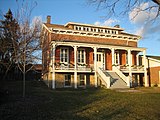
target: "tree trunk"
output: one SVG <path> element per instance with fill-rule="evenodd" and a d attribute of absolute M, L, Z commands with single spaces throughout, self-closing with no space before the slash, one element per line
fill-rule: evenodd
<path fill-rule="evenodd" d="M 25 98 L 25 90 L 26 84 L 25 86 L 25 81 L 26 77 L 25 79 L 26 75 L 25 77 L 26 72 L 25 63 L 23 66 L 23 98 Z"/>
<path fill-rule="evenodd" d="M 23 72 L 23 98 L 25 98 L 25 72 Z"/>

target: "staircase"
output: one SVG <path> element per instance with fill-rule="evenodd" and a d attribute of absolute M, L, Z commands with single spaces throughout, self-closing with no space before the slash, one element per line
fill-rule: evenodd
<path fill-rule="evenodd" d="M 125 88 L 129 88 L 130 87 L 129 83 L 130 85 L 129 81 L 129 77 L 127 77 L 120 71 L 116 69 L 113 69 L 116 71 L 105 71 L 100 68 L 97 69 L 98 76 L 101 80 L 103 85 L 104 85 L 108 88 L 113 89 Z"/>
<path fill-rule="evenodd" d="M 111 80 L 111 84 L 110 89 L 124 88 L 129 88 L 129 86 L 126 86 L 128 85 L 124 82 L 125 81 L 121 79 L 123 78 L 120 78 L 116 72 L 110 71 L 106 71 L 108 72 L 104 71 L 104 72 L 107 76 L 111 76 L 109 77 L 113 80 Z"/>

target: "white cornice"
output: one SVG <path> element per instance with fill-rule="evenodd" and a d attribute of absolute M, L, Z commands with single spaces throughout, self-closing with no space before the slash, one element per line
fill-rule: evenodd
<path fill-rule="evenodd" d="M 138 37 L 129 36 L 125 35 L 117 34 L 112 34 L 100 33 L 94 32 L 84 31 L 72 30 L 58 29 L 50 28 L 50 32 L 60 34 L 66 34 L 77 35 L 82 36 L 93 37 L 104 38 L 117 39 L 131 41 L 137 42 L 140 38 Z"/>
<path fill-rule="evenodd" d="M 109 45 L 102 44 L 98 44 L 92 43 L 94 44 L 89 43 L 85 43 L 75 42 L 61 41 L 54 41 L 53 39 L 52 44 L 60 45 L 73 46 L 84 47 L 88 47 L 95 48 L 93 47 L 100 48 L 112 49 L 113 48 L 119 50 L 126 50 L 137 51 L 142 52 L 147 49 L 145 48 L 131 47 L 123 46 Z"/>
<path fill-rule="evenodd" d="M 89 27 L 102 28 L 110 29 L 115 30 L 123 31 L 125 29 L 115 27 L 101 26 L 94 25 L 88 24 L 79 23 L 73 22 L 69 22 L 64 25 L 65 26 L 72 25 L 76 25 Z"/>
<path fill-rule="evenodd" d="M 150 57 L 147 57 L 147 59 L 157 62 L 159 62 L 160 64 L 160 60 L 155 59 Z"/>
<path fill-rule="evenodd" d="M 45 24 L 42 24 L 42 29 L 44 27 L 45 28 L 50 32 L 52 32 L 52 30 L 48 28 Z"/>

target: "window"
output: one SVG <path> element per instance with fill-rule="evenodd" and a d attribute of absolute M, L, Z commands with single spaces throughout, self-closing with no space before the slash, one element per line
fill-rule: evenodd
<path fill-rule="evenodd" d="M 101 54 L 97 54 L 97 62 L 101 62 Z"/>
<path fill-rule="evenodd" d="M 80 30 L 79 29 L 76 25 L 76 30 Z"/>
<path fill-rule="evenodd" d="M 63 63 L 68 63 L 68 58 L 69 60 L 68 55 L 69 57 L 68 52 L 68 48 L 61 48 L 60 53 L 60 62 Z"/>
<path fill-rule="evenodd" d="M 83 74 L 78 75 L 80 76 L 80 86 L 84 86 L 85 84 L 86 78 L 87 77 Z"/>
<path fill-rule="evenodd" d="M 87 31 L 89 31 L 89 28 L 87 28 Z"/>
<path fill-rule="evenodd" d="M 115 64 L 120 64 L 119 53 L 117 50 L 115 53 Z"/>
<path fill-rule="evenodd" d="M 66 74 L 65 77 L 65 78 L 64 82 L 65 86 L 71 86 L 71 75 L 70 74 Z"/>
<path fill-rule="evenodd" d="M 79 50 L 78 51 L 78 55 L 77 59 L 78 63 L 85 63 L 85 50 L 81 49 Z"/>

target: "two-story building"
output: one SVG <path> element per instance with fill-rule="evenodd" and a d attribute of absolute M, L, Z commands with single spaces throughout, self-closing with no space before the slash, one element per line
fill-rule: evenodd
<path fill-rule="evenodd" d="M 113 27 L 103 26 L 99 26 L 88 24 L 77 23 L 73 22 L 69 22 L 65 25 L 51 24 L 51 16 L 47 16 L 47 22 L 42 25 L 42 32 L 43 36 L 42 41 L 42 63 L 43 67 L 42 69 L 43 79 L 48 86 L 54 89 L 57 88 L 66 88 L 70 87 L 75 88 L 80 88 L 105 86 L 108 88 L 128 88 L 134 86 L 141 85 L 148 86 L 147 74 L 146 65 L 140 64 L 139 59 L 139 53 L 146 57 L 146 48 L 138 48 L 138 42 L 141 37 L 133 34 L 127 33 L 118 25 Z M 144 64 L 146 59 L 144 59 Z"/>

